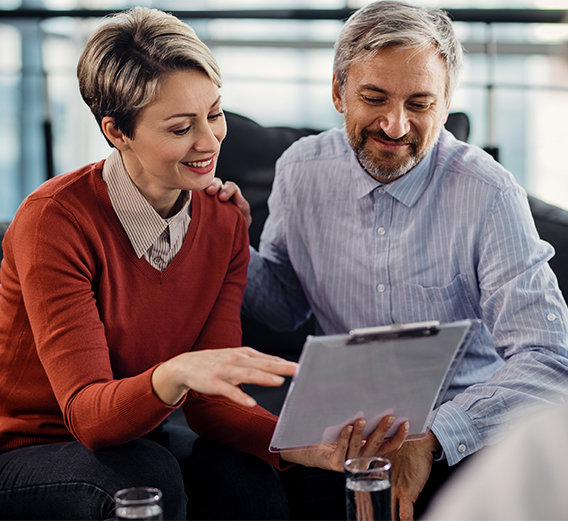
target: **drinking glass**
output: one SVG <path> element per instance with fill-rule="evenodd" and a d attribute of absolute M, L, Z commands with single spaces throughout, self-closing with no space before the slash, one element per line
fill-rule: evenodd
<path fill-rule="evenodd" d="M 391 494 L 390 473 L 391 463 L 388 459 L 379 457 L 358 457 L 345 461 L 346 481 L 346 497 L 347 517 L 348 521 L 391 521 Z"/>
<path fill-rule="evenodd" d="M 115 519 L 118 521 L 163 521 L 163 514 L 161 504 L 162 493 L 158 488 L 148 487 L 134 487 L 120 490 L 114 494 L 115 508 Z"/>

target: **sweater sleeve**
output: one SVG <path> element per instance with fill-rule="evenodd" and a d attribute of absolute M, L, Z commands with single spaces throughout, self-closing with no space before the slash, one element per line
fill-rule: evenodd
<path fill-rule="evenodd" d="M 276 417 L 259 406 L 251 408 L 240 406 L 230 400 L 217 396 L 208 396 L 192 391 L 189 395 L 184 406 L 184 410 L 189 426 L 201 435 L 258 457 L 274 465 L 278 465 L 279 460 L 278 455 L 269 453 L 268 447 L 276 422 Z M 249 257 L 248 236 L 244 220 L 239 218 L 236 225 L 230 263 L 214 306 L 202 331 L 193 350 L 241 346 L 240 308 L 246 280 Z"/>
<path fill-rule="evenodd" d="M 97 272 L 97 260 L 86 237 L 87 231 L 77 223 L 74 214 L 51 198 L 33 198 L 25 203 L 14 220 L 12 251 L 28 320 L 32 330 L 38 356 L 63 416 L 64 425 L 76 439 L 91 449 L 120 444 L 145 434 L 164 420 L 172 409 L 161 402 L 152 392 L 151 379 L 152 368 L 138 375 L 120 380 L 114 380 L 104 326 L 100 318 L 95 291 Z"/>

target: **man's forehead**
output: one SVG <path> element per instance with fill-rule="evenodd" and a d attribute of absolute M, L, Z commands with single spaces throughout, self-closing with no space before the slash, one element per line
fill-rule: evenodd
<path fill-rule="evenodd" d="M 444 91 L 448 80 L 448 75 L 446 65 L 434 48 L 411 48 L 399 46 L 382 49 L 371 53 L 367 52 L 358 59 L 352 62 L 347 72 L 347 83 L 359 90 L 372 90 L 378 92 L 405 91 L 408 95 L 419 96 L 425 96 L 438 95 L 440 90 Z"/>

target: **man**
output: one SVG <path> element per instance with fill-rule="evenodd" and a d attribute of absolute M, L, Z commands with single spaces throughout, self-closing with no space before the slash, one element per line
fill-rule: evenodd
<path fill-rule="evenodd" d="M 374 2 L 355 13 L 346 23 L 336 43 L 332 92 L 335 108 L 344 115 L 345 127 L 302 139 L 290 147 L 279 160 L 259 252 L 253 250 L 243 308 L 245 313 L 279 330 L 294 329 L 314 312 L 319 333 L 341 333 L 353 328 L 436 319 L 443 322 L 476 317 L 483 321 L 441 405 L 429 436 L 392 453 L 393 512 L 402 519 L 413 519 L 416 499 L 425 500 L 449 469 L 487 444 L 500 431 L 514 408 L 553 401 L 556 393 L 564 392 L 568 375 L 568 312 L 555 278 L 547 263 L 554 250 L 538 238 L 525 194 L 509 173 L 480 149 L 458 141 L 443 128 L 461 68 L 462 50 L 446 14 L 438 10 L 418 8 L 397 1 Z"/>

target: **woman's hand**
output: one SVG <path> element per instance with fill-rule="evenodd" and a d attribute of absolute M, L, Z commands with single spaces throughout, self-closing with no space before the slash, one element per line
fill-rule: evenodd
<path fill-rule="evenodd" d="M 234 182 L 228 181 L 224 183 L 219 178 L 215 177 L 209 186 L 204 190 L 209 195 L 218 195 L 219 200 L 223 201 L 227 201 L 231 200 L 238 208 L 244 216 L 247 226 L 249 228 L 252 221 L 250 206 L 247 200 L 243 196 L 239 187 Z"/>
<path fill-rule="evenodd" d="M 403 423 L 392 438 L 385 440 L 385 436 L 394 422 L 394 416 L 386 416 L 379 423 L 377 427 L 366 440 L 361 439 L 366 424 L 364 419 L 359 419 L 352 425 L 348 425 L 343 428 L 336 443 L 323 444 L 313 448 L 281 452 L 280 456 L 283 460 L 303 465 L 344 472 L 344 463 L 347 459 L 359 456 L 381 456 L 399 449 L 407 437 L 409 427 L 408 422 Z"/>
<path fill-rule="evenodd" d="M 190 389 L 209 395 L 222 395 L 241 405 L 253 407 L 257 402 L 238 387 L 242 383 L 255 384 L 265 386 L 280 386 L 284 381 L 283 376 L 293 376 L 297 368 L 297 364 L 278 357 L 265 354 L 248 347 L 237 348 L 209 349 L 184 353 L 164 362 L 156 368 L 152 376 L 152 384 L 155 394 L 165 403 L 172 406 L 179 402 Z"/>

